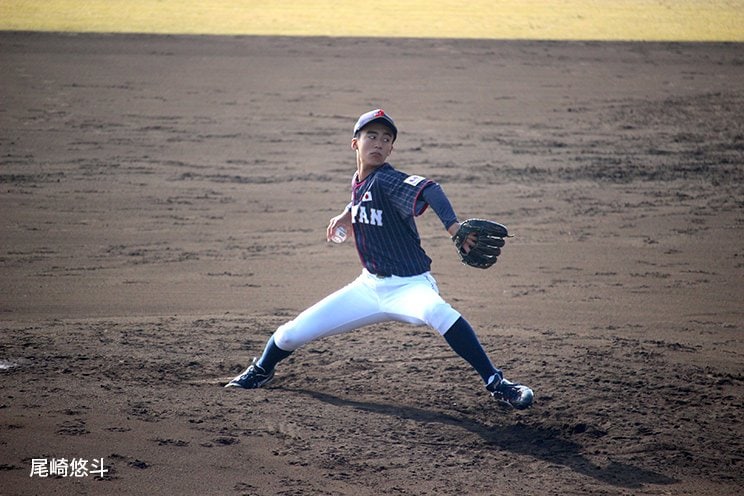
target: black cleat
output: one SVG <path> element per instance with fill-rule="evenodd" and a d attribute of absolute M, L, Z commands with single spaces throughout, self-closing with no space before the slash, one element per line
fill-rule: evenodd
<path fill-rule="evenodd" d="M 268 372 L 256 364 L 257 360 L 255 357 L 252 363 L 245 371 L 225 385 L 226 388 L 233 387 L 248 389 L 253 389 L 262 387 L 270 382 L 273 378 L 275 373 L 274 369 Z"/>
<path fill-rule="evenodd" d="M 486 387 L 487 390 L 490 391 L 493 397 L 500 402 L 516 409 L 524 409 L 528 408 L 532 405 L 534 397 L 533 391 L 528 387 L 518 383 L 514 383 L 495 375 Z"/>

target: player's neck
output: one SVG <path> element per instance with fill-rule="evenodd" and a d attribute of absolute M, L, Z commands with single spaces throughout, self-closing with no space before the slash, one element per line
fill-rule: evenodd
<path fill-rule="evenodd" d="M 384 164 L 374 165 L 366 165 L 363 163 L 359 163 L 357 167 L 357 179 L 359 182 L 363 181 L 367 177 Z"/>

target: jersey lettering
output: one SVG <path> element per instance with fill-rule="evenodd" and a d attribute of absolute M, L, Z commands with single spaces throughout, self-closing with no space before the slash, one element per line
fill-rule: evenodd
<path fill-rule="evenodd" d="M 381 226 L 383 225 L 382 220 L 382 210 L 371 208 L 371 220 L 370 224 L 373 225 Z"/>
<path fill-rule="evenodd" d="M 351 210 L 352 216 L 352 222 L 377 226 L 383 226 L 383 212 L 381 209 L 369 208 L 369 214 L 367 208 L 361 205 L 354 205 Z"/>
<path fill-rule="evenodd" d="M 369 224 L 369 220 L 367 214 L 367 209 L 363 207 L 362 206 L 359 210 L 358 222 L 365 224 Z"/>

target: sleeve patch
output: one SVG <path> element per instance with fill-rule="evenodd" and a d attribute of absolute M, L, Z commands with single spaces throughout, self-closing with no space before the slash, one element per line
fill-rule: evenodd
<path fill-rule="evenodd" d="M 426 178 L 421 176 L 415 175 L 409 175 L 403 182 L 410 185 L 415 187 L 423 181 L 427 179 Z"/>

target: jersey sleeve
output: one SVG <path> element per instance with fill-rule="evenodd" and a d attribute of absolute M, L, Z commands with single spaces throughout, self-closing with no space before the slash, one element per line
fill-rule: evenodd
<path fill-rule="evenodd" d="M 395 208 L 402 217 L 413 217 L 421 214 L 426 209 L 416 209 L 416 202 L 424 188 L 434 182 L 424 177 L 415 175 L 408 175 L 401 172 L 395 171 L 396 173 L 389 176 L 385 184 L 390 201 Z"/>
<path fill-rule="evenodd" d="M 440 185 L 435 182 L 430 182 L 422 191 L 416 209 L 423 211 L 419 204 L 424 203 L 430 205 L 439 218 L 446 230 L 453 224 L 457 222 L 457 217 L 451 204 Z"/>

